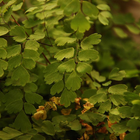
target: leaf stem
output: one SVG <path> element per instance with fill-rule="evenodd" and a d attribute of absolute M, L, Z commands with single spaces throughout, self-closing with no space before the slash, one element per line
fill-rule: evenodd
<path fill-rule="evenodd" d="M 42 54 L 48 63 L 51 64 L 47 57 L 46 57 L 44 53 L 42 53 Z"/>

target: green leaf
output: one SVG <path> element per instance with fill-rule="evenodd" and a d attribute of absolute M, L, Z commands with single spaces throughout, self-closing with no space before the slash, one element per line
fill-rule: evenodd
<path fill-rule="evenodd" d="M 75 71 L 73 71 L 69 76 L 66 81 L 66 87 L 70 90 L 74 91 L 79 89 L 81 86 L 82 79 L 79 77 Z"/>
<path fill-rule="evenodd" d="M 129 133 L 125 136 L 124 140 L 130 140 L 134 139 L 135 140 L 139 140 L 140 138 L 139 130 L 136 130 L 136 131 Z"/>
<path fill-rule="evenodd" d="M 3 38 L 0 38 L 0 47 L 6 47 L 7 45 L 7 40 Z"/>
<path fill-rule="evenodd" d="M 2 131 L 0 131 L 0 139 L 5 140 L 9 140 L 19 136 L 23 134 L 24 133 L 22 133 L 19 131 L 9 127 L 5 127 L 5 129 L 4 127 Z"/>
<path fill-rule="evenodd" d="M 123 70 L 119 71 L 119 68 L 115 68 L 110 72 L 109 76 L 109 80 L 110 79 L 118 81 L 121 81 L 126 75 L 125 71 Z"/>
<path fill-rule="evenodd" d="M 51 121 L 47 120 L 45 121 L 43 121 L 43 125 L 41 127 L 42 131 L 46 133 L 48 135 L 54 136 L 55 134 L 55 130 L 53 125 Z"/>
<path fill-rule="evenodd" d="M 24 20 L 23 23 L 25 28 L 31 28 L 40 24 L 41 24 L 41 21 L 37 19 L 36 20 L 34 19 L 27 19 L 29 20 Z"/>
<path fill-rule="evenodd" d="M 24 135 L 18 137 L 16 140 L 26 140 L 24 139 L 28 140 L 31 140 L 32 139 L 32 135 L 28 134 L 24 134 Z"/>
<path fill-rule="evenodd" d="M 127 118 L 131 117 L 132 113 L 131 112 L 131 107 L 127 106 L 123 106 L 118 109 L 118 110 L 120 113 L 121 118 Z"/>
<path fill-rule="evenodd" d="M 22 2 L 17 5 L 13 5 L 12 7 L 12 11 L 16 11 L 20 10 L 23 4 L 23 2 Z"/>
<path fill-rule="evenodd" d="M 104 25 L 108 25 L 109 23 L 109 22 L 106 16 L 104 16 L 102 12 L 98 15 L 98 17 L 99 21 Z"/>
<path fill-rule="evenodd" d="M 58 51 L 54 57 L 55 58 L 58 60 L 61 60 L 65 58 L 70 58 L 74 56 L 74 48 L 69 48 L 61 50 L 59 52 Z"/>
<path fill-rule="evenodd" d="M 127 92 L 127 88 L 129 88 L 124 84 L 116 84 L 118 85 L 114 85 L 110 87 L 109 86 L 108 92 L 114 94 L 118 94 L 123 95 L 124 92 Z"/>
<path fill-rule="evenodd" d="M 19 130 L 20 128 L 21 131 L 25 133 L 29 131 L 30 129 L 31 131 L 31 124 L 28 117 L 27 116 L 24 112 L 23 109 L 17 116 L 14 123 L 14 127 Z"/>
<path fill-rule="evenodd" d="M 99 12 L 99 11 L 96 7 L 96 6 L 91 3 L 87 1 L 83 1 L 82 4 L 82 9 L 84 13 L 85 14 L 89 16 L 97 16 Z"/>
<path fill-rule="evenodd" d="M 140 121 L 135 119 L 130 119 L 129 121 L 128 119 L 127 125 L 131 131 L 133 131 L 137 129 L 139 126 L 140 128 Z"/>
<path fill-rule="evenodd" d="M 27 70 L 22 66 L 18 66 L 13 72 L 13 73 L 11 77 L 12 80 L 16 80 L 18 82 L 17 85 L 20 86 L 25 86 L 25 84 L 29 82 L 30 78 L 30 76 Z"/>
<path fill-rule="evenodd" d="M 139 34 L 140 33 L 140 29 L 139 29 L 133 25 L 125 25 L 127 29 L 131 32 L 135 34 Z"/>
<path fill-rule="evenodd" d="M 117 106 L 121 104 L 124 105 L 126 104 L 126 102 L 123 95 L 119 95 L 116 94 L 112 95 L 111 94 L 110 98 L 113 103 L 113 104 Z"/>
<path fill-rule="evenodd" d="M 40 45 L 37 41 L 33 40 L 28 40 L 25 45 L 25 49 L 29 49 L 32 50 L 37 51 L 40 46 Z"/>
<path fill-rule="evenodd" d="M 5 49 L 4 48 L 0 48 L 0 58 L 1 58 L 5 59 L 7 55 L 7 53 Z"/>
<path fill-rule="evenodd" d="M 8 63 L 5 61 L 0 59 L 0 77 L 2 77 L 4 73 L 3 69 L 4 70 L 6 70 L 8 66 Z"/>
<path fill-rule="evenodd" d="M 61 95 L 60 102 L 60 103 L 66 107 L 70 106 L 71 102 L 74 102 L 76 97 L 77 97 L 76 93 L 72 91 L 70 91 L 65 88 L 62 93 Z"/>
<path fill-rule="evenodd" d="M 28 83 L 24 86 L 23 90 L 24 88 L 24 92 L 29 93 L 36 92 L 38 88 L 36 84 L 34 83 Z"/>
<path fill-rule="evenodd" d="M 14 68 L 19 67 L 17 66 L 21 65 L 22 57 L 21 55 L 16 55 L 18 56 L 15 56 L 9 59 L 8 64 L 8 69 L 11 70 Z"/>
<path fill-rule="evenodd" d="M 110 127 L 114 130 L 113 131 L 119 134 L 121 134 L 127 131 L 128 127 L 127 129 L 126 122 L 122 122 L 118 124 L 114 124 Z"/>
<path fill-rule="evenodd" d="M 0 36 L 2 36 L 8 33 L 9 31 L 6 27 L 2 26 L 0 26 Z"/>
<path fill-rule="evenodd" d="M 35 113 L 36 112 L 36 108 L 31 104 L 26 102 L 24 104 L 24 109 L 26 114 L 30 114 L 30 115 Z"/>
<path fill-rule="evenodd" d="M 97 5 L 97 8 L 100 10 L 106 10 L 110 11 L 110 7 L 106 4 L 101 4 Z"/>
<path fill-rule="evenodd" d="M 65 62 L 64 62 L 58 66 L 58 68 L 59 72 L 63 73 L 63 72 L 67 71 L 65 72 L 72 72 L 75 68 L 75 64 L 74 59 L 71 59 L 69 60 Z"/>
<path fill-rule="evenodd" d="M 55 42 L 57 45 L 58 46 L 63 46 L 67 43 L 70 44 L 75 42 L 76 40 L 76 38 L 66 37 L 58 37 L 55 41 Z"/>
<path fill-rule="evenodd" d="M 96 94 L 92 96 L 89 98 L 89 102 L 95 104 L 98 102 L 98 103 L 103 102 L 105 102 L 107 99 L 107 97 L 105 93 L 98 93 L 100 94 Z"/>
<path fill-rule="evenodd" d="M 102 103 L 101 104 L 98 110 L 100 113 L 105 113 L 105 112 L 110 110 L 111 108 L 111 103 L 108 99 L 106 102 Z"/>
<path fill-rule="evenodd" d="M 21 53 L 21 45 L 13 45 L 15 46 L 8 47 L 7 50 L 7 58 L 9 58 L 17 55 Z"/>
<path fill-rule="evenodd" d="M 23 57 L 27 59 L 31 59 L 35 61 L 39 60 L 39 55 L 40 55 L 37 51 L 26 49 L 25 48 L 23 55 Z"/>
<path fill-rule="evenodd" d="M 91 75 L 94 80 L 95 79 L 100 82 L 104 82 L 106 79 L 106 77 L 102 76 L 99 75 L 99 72 L 98 72 L 94 70 L 91 72 Z"/>
<path fill-rule="evenodd" d="M 113 29 L 117 35 L 121 38 L 126 38 L 128 36 L 121 28 L 115 27 Z"/>
<path fill-rule="evenodd" d="M 37 103 L 39 104 L 43 98 L 41 95 L 34 93 L 25 93 L 25 98 L 27 102 L 32 104 Z"/>
<path fill-rule="evenodd" d="M 131 110 L 132 114 L 133 112 L 135 117 L 140 117 L 140 105 L 134 105 Z"/>
<path fill-rule="evenodd" d="M 81 61 L 89 61 L 90 60 L 95 61 L 99 58 L 99 54 L 98 51 L 97 51 L 93 49 L 88 49 L 90 50 L 81 50 L 78 54 L 78 59 Z"/>
<path fill-rule="evenodd" d="M 64 84 L 63 81 L 60 81 L 56 83 L 52 86 L 50 91 L 51 95 L 55 95 L 56 93 L 60 93 L 63 89 L 64 88 Z"/>
<path fill-rule="evenodd" d="M 23 59 L 23 63 L 24 67 L 30 70 L 34 68 L 36 66 L 36 62 L 34 60 L 30 59 Z"/>
<path fill-rule="evenodd" d="M 100 43 L 101 41 L 100 37 L 101 39 L 101 35 L 97 33 L 95 33 L 89 36 L 84 38 L 84 39 L 81 43 L 82 50 L 83 48 L 84 50 L 93 48 L 93 45 L 96 45 Z"/>
<path fill-rule="evenodd" d="M 80 4 L 79 0 L 72 0 L 64 9 L 64 14 L 68 16 L 69 16 L 74 13 L 78 12 L 80 8 Z"/>
<path fill-rule="evenodd" d="M 88 89 L 86 90 L 85 90 L 81 97 L 84 98 L 89 98 L 94 95 L 96 94 L 97 90 L 95 89 Z"/>
<path fill-rule="evenodd" d="M 46 139 L 47 138 L 47 140 L 49 140 L 47 137 L 45 137 L 39 134 L 37 134 L 33 136 L 31 140 L 46 140 Z M 23 140 L 24 140 L 24 139 L 23 138 Z"/>
<path fill-rule="evenodd" d="M 119 122 L 121 119 L 119 115 L 115 115 L 110 113 L 109 116 L 109 121 L 112 123 Z"/>
<path fill-rule="evenodd" d="M 79 120 L 75 120 L 71 122 L 70 122 L 68 126 L 68 127 L 72 128 L 70 129 L 76 131 L 81 130 L 81 122 L 80 124 Z"/>
<path fill-rule="evenodd" d="M 89 64 L 84 62 L 79 62 L 76 69 L 78 73 L 83 73 L 81 74 L 90 73 L 92 69 L 92 66 Z"/>
<path fill-rule="evenodd" d="M 54 73 L 46 74 L 44 75 L 46 83 L 47 84 L 52 84 L 54 82 L 58 82 L 63 79 L 63 75 L 58 72 L 52 72 Z"/>
<path fill-rule="evenodd" d="M 35 31 L 33 35 L 32 33 L 29 38 L 29 39 L 38 40 L 43 39 L 45 36 L 45 32 L 43 32 L 43 31 L 38 29 L 38 30 Z"/>
<path fill-rule="evenodd" d="M 18 42 L 22 42 L 26 40 L 27 37 L 25 31 L 23 27 L 19 26 L 15 26 L 10 32 L 10 35 L 13 36 L 14 36 L 13 39 Z"/>
<path fill-rule="evenodd" d="M 78 31 L 77 30 L 82 33 L 86 32 L 85 31 L 90 29 L 90 24 L 83 14 L 79 11 L 71 22 L 71 27 L 74 31 Z"/>
<path fill-rule="evenodd" d="M 21 111 L 23 107 L 23 101 L 21 99 L 17 99 L 19 100 L 16 100 L 8 104 L 5 109 L 6 109 L 9 114 L 16 113 Z"/>

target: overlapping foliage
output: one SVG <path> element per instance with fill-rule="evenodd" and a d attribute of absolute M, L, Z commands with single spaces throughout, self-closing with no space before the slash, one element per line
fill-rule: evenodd
<path fill-rule="evenodd" d="M 133 140 L 131 139 L 140 140 L 140 134 L 139 130 L 140 124 L 140 99 L 139 95 L 140 91 L 139 79 L 140 57 L 140 51 L 135 47 L 136 45 L 128 36 L 128 31 L 135 34 L 140 34 L 140 22 L 136 22 L 131 14 L 122 14 L 117 11 L 117 4 L 110 0 L 33 0 L 29 1 L 15 0 L 0 0 L 0 79 L 0 139 L 3 140 L 55 140 L 72 140 L 76 139 L 83 140 L 88 140 L 92 139 L 99 140 Z M 111 12 L 111 7 L 115 12 Z"/>

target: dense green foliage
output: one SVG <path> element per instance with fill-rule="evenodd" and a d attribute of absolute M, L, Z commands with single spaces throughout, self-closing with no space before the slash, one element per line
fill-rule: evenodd
<path fill-rule="evenodd" d="M 137 44 L 132 41 L 128 33 L 140 34 L 140 22 L 136 22 L 131 14 L 123 14 L 119 12 L 119 5 L 115 4 L 112 0 L 30 0 L 26 2 L 23 0 L 0 0 L 0 92 L 0 140 L 77 140 L 85 140 L 140 140 L 140 85 L 139 71 L 140 65 L 140 50 L 136 48 Z"/>

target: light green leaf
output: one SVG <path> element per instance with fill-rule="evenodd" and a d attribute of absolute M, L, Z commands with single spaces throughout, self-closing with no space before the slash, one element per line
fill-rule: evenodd
<path fill-rule="evenodd" d="M 108 19 L 107 19 L 101 12 L 98 16 L 99 21 L 104 25 L 108 25 L 109 23 Z"/>
<path fill-rule="evenodd" d="M 9 140 L 19 136 L 23 134 L 24 133 L 22 133 L 19 131 L 15 129 L 9 127 L 5 127 L 5 129 L 4 127 L 2 131 L 0 131 L 0 139 L 5 140 Z"/>
<path fill-rule="evenodd" d="M 124 98 L 124 96 L 115 94 L 113 95 L 111 95 L 110 98 L 113 103 L 113 104 L 117 106 L 121 104 L 124 105 L 126 104 L 126 102 Z"/>
<path fill-rule="evenodd" d="M 98 72 L 94 70 L 91 72 L 91 75 L 94 80 L 95 79 L 100 82 L 104 82 L 106 79 L 106 77 L 102 76 L 99 75 L 99 72 Z"/>
<path fill-rule="evenodd" d="M 81 86 L 82 78 L 81 80 L 80 75 L 79 77 L 75 71 L 73 71 L 69 76 L 66 81 L 66 83 L 65 83 L 67 88 L 70 90 L 74 91 L 79 89 Z"/>
<path fill-rule="evenodd" d="M 53 125 L 51 121 L 47 120 L 45 121 L 43 121 L 43 123 L 41 127 L 42 131 L 46 133 L 47 135 L 51 135 L 51 136 L 55 135 L 55 130 Z"/>
<path fill-rule="evenodd" d="M 139 126 L 140 128 L 140 120 L 133 119 L 129 119 L 131 120 L 128 120 L 127 125 L 131 131 L 133 131 L 137 129 Z"/>
<path fill-rule="evenodd" d="M 105 113 L 105 112 L 110 110 L 111 108 L 111 103 L 108 99 L 106 102 L 102 103 L 101 104 L 98 110 L 100 113 Z"/>
<path fill-rule="evenodd" d="M 24 92 L 29 93 L 36 92 L 38 88 L 36 84 L 34 83 L 28 83 L 24 86 L 23 90 L 24 88 Z"/>
<path fill-rule="evenodd" d="M 0 58 L 1 58 L 5 59 L 7 54 L 6 50 L 4 48 L 0 48 Z"/>
<path fill-rule="evenodd" d="M 23 55 L 23 57 L 27 59 L 31 59 L 35 61 L 39 60 L 39 55 L 40 55 L 37 51 L 26 49 L 25 48 Z"/>
<path fill-rule="evenodd" d="M 89 102 L 95 104 L 98 102 L 98 103 L 103 102 L 105 102 L 107 99 L 107 95 L 104 93 L 98 93 L 100 94 L 96 94 L 92 96 L 89 98 Z"/>
<path fill-rule="evenodd" d="M 2 36 L 8 33 L 9 31 L 6 27 L 2 26 L 0 26 L 0 36 Z"/>
<path fill-rule="evenodd" d="M 77 97 L 76 93 L 72 91 L 70 91 L 65 88 L 62 93 L 61 95 L 60 102 L 60 103 L 66 107 L 70 106 L 71 102 L 74 102 L 76 97 Z"/>
<path fill-rule="evenodd" d="M 35 113 L 36 112 L 36 108 L 31 104 L 26 102 L 24 104 L 24 109 L 26 114 L 30 114 L 30 115 Z"/>
<path fill-rule="evenodd" d="M 57 82 L 63 79 L 63 75 L 58 72 L 52 72 L 54 73 L 46 74 L 44 75 L 46 83 L 47 84 L 52 84 L 53 82 Z"/>
<path fill-rule="evenodd" d="M 24 112 L 23 109 L 17 116 L 14 123 L 14 127 L 19 130 L 20 128 L 21 131 L 25 133 L 29 131 L 30 129 L 31 131 L 31 124 L 28 117 L 27 116 Z"/>
<path fill-rule="evenodd" d="M 130 133 L 129 133 L 125 136 L 124 140 L 133 140 L 131 139 L 135 140 L 139 140 L 140 138 L 139 130 L 135 130 L 137 131 L 134 131 Z"/>
<path fill-rule="evenodd" d="M 121 28 L 115 27 L 113 29 L 117 35 L 121 38 L 126 38 L 128 36 Z"/>
<path fill-rule="evenodd" d="M 55 95 L 56 93 L 60 93 L 63 89 L 64 88 L 64 84 L 63 81 L 60 81 L 56 83 L 52 86 L 50 91 L 51 95 Z"/>
<path fill-rule="evenodd" d="M 36 62 L 34 60 L 30 59 L 23 59 L 23 63 L 24 67 L 30 70 L 34 68 L 36 66 Z"/>
<path fill-rule="evenodd" d="M 74 48 L 69 48 L 61 50 L 59 52 L 58 51 L 54 57 L 55 58 L 58 60 L 61 60 L 65 58 L 70 58 L 74 56 Z"/>
<path fill-rule="evenodd" d="M 80 124 L 79 120 L 75 120 L 71 122 L 70 122 L 68 126 L 68 127 L 72 128 L 70 129 L 76 131 L 81 130 L 81 122 Z"/>
<path fill-rule="evenodd" d="M 29 82 L 30 78 L 30 76 L 27 70 L 22 66 L 18 66 L 13 72 L 12 77 L 11 76 L 12 80 L 16 80 L 17 81 L 17 85 L 20 86 L 25 86 L 25 84 Z"/>
<path fill-rule="evenodd" d="M 43 32 L 43 31 L 38 29 L 38 30 L 35 31 L 33 35 L 32 33 L 29 38 L 30 39 L 35 40 L 39 40 L 44 38 L 45 36 L 45 32 Z"/>
<path fill-rule="evenodd" d="M 140 29 L 136 27 L 133 25 L 125 25 L 127 29 L 131 32 L 135 34 L 139 34 L 140 33 Z"/>
<path fill-rule="evenodd" d="M 78 31 L 77 30 L 82 33 L 85 32 L 85 31 L 90 29 L 90 24 L 83 14 L 80 12 L 79 11 L 71 22 L 71 27 L 74 31 Z"/>
<path fill-rule="evenodd" d="M 118 109 L 118 110 L 120 113 L 121 118 L 127 118 L 131 117 L 132 113 L 131 112 L 131 107 L 127 106 L 123 106 Z"/>
<path fill-rule="evenodd" d="M 21 55 L 16 55 L 18 56 L 15 56 L 9 59 L 8 64 L 8 69 L 11 70 L 14 68 L 19 67 L 17 66 L 21 65 L 22 57 Z"/>
<path fill-rule="evenodd" d="M 39 7 L 30 7 L 25 13 L 34 11 L 34 10 L 38 8 Z"/>
<path fill-rule="evenodd" d="M 7 45 L 7 40 L 3 38 L 0 38 L 0 47 L 6 47 Z"/>
<path fill-rule="evenodd" d="M 127 92 L 127 88 L 129 88 L 124 84 L 116 84 L 118 85 L 114 85 L 110 87 L 109 86 L 108 92 L 114 94 L 118 94 L 123 95 L 124 92 Z"/>
<path fill-rule="evenodd" d="M 25 98 L 27 102 L 32 104 L 37 103 L 39 104 L 43 98 L 41 95 L 34 93 L 25 93 Z"/>
<path fill-rule="evenodd" d="M 93 48 L 93 45 L 96 45 L 100 43 L 101 41 L 100 37 L 101 39 L 101 35 L 96 33 L 93 34 L 89 36 L 84 38 L 84 39 L 81 43 L 82 50 L 83 48 L 84 50 Z"/>
<path fill-rule="evenodd" d="M 109 80 L 110 79 L 118 81 L 121 81 L 126 75 L 125 71 L 123 70 L 119 71 L 119 68 L 115 68 L 110 72 L 109 76 Z"/>
<path fill-rule="evenodd" d="M 13 39 L 18 42 L 22 42 L 26 40 L 27 36 L 26 36 L 24 28 L 20 26 L 16 26 L 10 31 L 10 35 L 13 36 L 14 36 Z"/>
<path fill-rule="evenodd" d="M 106 4 L 101 4 L 97 5 L 97 8 L 100 10 L 106 10 L 110 11 L 110 7 Z"/>
<path fill-rule="evenodd" d="M 89 64 L 84 62 L 79 62 L 76 69 L 78 73 L 83 73 L 81 74 L 90 73 L 92 69 L 92 66 Z"/>
<path fill-rule="evenodd" d="M 79 0 L 72 0 L 64 9 L 64 14 L 68 16 L 69 16 L 74 13 L 78 12 L 80 8 L 80 4 Z"/>
<path fill-rule="evenodd" d="M 82 9 L 84 13 L 85 14 L 89 16 L 93 16 L 91 15 L 96 16 L 97 16 L 99 12 L 99 11 L 96 7 L 96 6 L 91 3 L 87 1 L 83 1 L 82 4 Z"/>
<path fill-rule="evenodd" d="M 65 62 L 64 62 L 58 66 L 58 68 L 59 72 L 63 73 L 63 72 L 67 71 L 65 72 L 72 72 L 75 68 L 75 64 L 74 59 L 71 59 L 69 60 Z"/>
<path fill-rule="evenodd" d="M 89 61 L 90 60 L 95 61 L 99 58 L 99 54 L 98 51 L 97 51 L 93 49 L 88 49 L 90 50 L 82 50 L 78 53 L 78 57 L 80 61 Z"/>
<path fill-rule="evenodd" d="M 23 107 L 23 101 L 21 99 L 17 99 L 19 100 L 16 100 L 8 104 L 5 109 L 6 109 L 9 114 L 16 113 L 21 111 Z"/>
<path fill-rule="evenodd" d="M 7 50 L 7 58 L 9 58 L 17 55 L 20 54 L 21 50 L 21 45 L 13 45 L 15 46 L 8 47 Z"/>
<path fill-rule="evenodd" d="M 74 43 L 76 40 L 76 38 L 66 37 L 58 37 L 55 41 L 55 42 L 57 45 L 58 46 L 64 46 L 66 43 L 71 44 L 69 43 Z"/>
<path fill-rule="evenodd" d="M 16 11 L 20 10 L 23 4 L 23 2 L 22 2 L 17 5 L 13 5 L 12 7 L 12 11 Z"/>
<path fill-rule="evenodd" d="M 8 63 L 5 61 L 0 59 L 0 77 L 2 77 L 4 73 L 3 69 L 4 70 L 6 70 L 8 66 Z"/>
<path fill-rule="evenodd" d="M 40 46 L 40 45 L 37 41 L 33 40 L 28 40 L 25 45 L 25 49 L 29 49 L 37 51 Z"/>
<path fill-rule="evenodd" d="M 107 81 L 109 82 L 106 82 L 101 85 L 106 86 L 107 86 L 111 85 L 112 81 Z"/>

